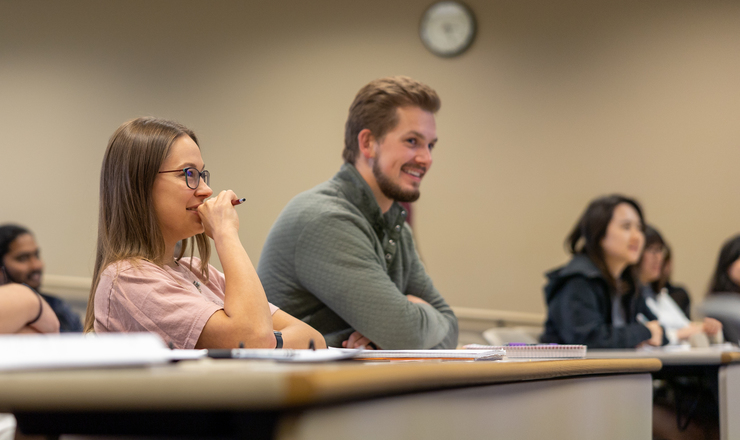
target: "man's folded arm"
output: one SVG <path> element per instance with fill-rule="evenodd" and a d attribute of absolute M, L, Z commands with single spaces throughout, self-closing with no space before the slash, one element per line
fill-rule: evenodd
<path fill-rule="evenodd" d="M 414 258 L 410 270 L 409 282 L 405 294 L 416 296 L 427 302 L 430 306 L 437 310 L 446 321 L 448 330 L 442 341 L 433 348 L 444 348 L 451 349 L 457 347 L 458 337 L 458 321 L 453 311 L 433 284 L 431 277 L 427 274 L 423 264 L 413 243 L 413 238 L 409 229 L 409 242 L 413 248 Z"/>

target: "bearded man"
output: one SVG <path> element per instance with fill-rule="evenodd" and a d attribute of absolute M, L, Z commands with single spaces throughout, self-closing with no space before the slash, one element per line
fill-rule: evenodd
<path fill-rule="evenodd" d="M 410 78 L 399 76 L 378 79 L 369 83 L 358 92 L 350 108 L 345 130 L 344 164 L 333 178 L 293 198 L 283 210 L 270 231 L 259 262 L 258 273 L 270 302 L 320 331 L 330 347 L 397 349 L 456 348 L 458 335 L 457 319 L 428 276 L 415 248 L 411 228 L 405 220 L 408 213 L 398 202 L 413 202 L 419 198 L 421 181 L 432 166 L 432 151 L 437 141 L 435 114 L 440 109 L 440 100 L 434 89 Z"/>
<path fill-rule="evenodd" d="M 44 267 L 44 263 L 40 254 L 40 249 L 31 231 L 24 227 L 12 224 L 0 225 L 0 285 L 11 283 L 24 284 L 39 293 L 39 300 L 44 304 L 48 304 L 58 320 L 57 327 L 60 332 L 81 332 L 83 328 L 79 315 L 63 300 L 52 295 L 40 292 Z M 13 291 L 20 292 L 25 290 L 14 286 Z M 42 309 L 39 305 L 39 316 L 42 316 Z"/>

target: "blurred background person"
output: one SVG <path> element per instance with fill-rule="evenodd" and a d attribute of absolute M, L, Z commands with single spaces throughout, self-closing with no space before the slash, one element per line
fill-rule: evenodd
<path fill-rule="evenodd" d="M 0 284 L 10 282 L 24 284 L 37 291 L 51 308 L 59 321 L 59 331 L 64 332 L 81 332 L 83 328 L 79 315 L 64 301 L 54 296 L 40 292 L 44 267 L 44 263 L 40 255 L 40 249 L 33 235 L 28 229 L 18 225 L 7 224 L 0 226 L 0 273 Z"/>
<path fill-rule="evenodd" d="M 715 269 L 710 284 L 709 290 L 701 308 L 704 315 L 716 318 L 724 324 L 724 336 L 727 341 L 738 343 L 740 335 L 740 235 L 736 235 L 725 242 L 721 248 Z"/>
<path fill-rule="evenodd" d="M 645 225 L 645 247 L 638 268 L 639 277 L 641 284 L 641 293 L 648 307 L 658 319 L 666 332 L 666 336 L 671 344 L 677 344 L 683 341 L 688 341 L 693 335 L 704 334 L 713 338 L 722 333 L 722 325 L 718 320 L 711 318 L 705 318 L 703 322 L 691 322 L 687 314 L 677 303 L 670 294 L 666 286 L 669 274 L 666 270 L 666 260 L 668 249 L 666 242 L 658 231 L 650 225 Z M 690 305 L 687 292 L 682 289 L 675 289 L 687 309 Z"/>
<path fill-rule="evenodd" d="M 667 289 L 669 295 L 681 309 L 688 318 L 691 319 L 691 302 L 689 294 L 685 287 L 681 285 L 674 284 L 671 279 L 673 266 L 672 255 L 672 249 L 666 242 L 664 245 L 665 253 L 662 274 L 662 278 L 663 288 Z"/>
<path fill-rule="evenodd" d="M 41 333 L 59 333 L 59 321 L 49 305 L 35 292 L 31 288 L 15 283 L 0 285 L 0 334 Z M 11 440 L 25 437 L 15 432 L 16 422 L 12 414 L 0 413 L 0 440 Z M 4 282 L 0 275 L 0 284 Z"/>

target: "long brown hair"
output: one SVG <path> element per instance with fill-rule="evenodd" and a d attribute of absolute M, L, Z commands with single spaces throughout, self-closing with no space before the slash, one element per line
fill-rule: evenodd
<path fill-rule="evenodd" d="M 126 122 L 117 129 L 109 140 L 101 168 L 97 249 L 92 284 L 87 308 L 84 331 L 93 331 L 95 318 L 94 309 L 94 299 L 102 271 L 110 264 L 122 260 L 130 260 L 135 263 L 141 259 L 161 266 L 166 259 L 164 239 L 154 209 L 152 191 L 155 179 L 162 164 L 168 155 L 171 146 L 179 136 L 189 136 L 198 145 L 198 139 L 191 130 L 176 122 L 150 117 L 143 117 Z M 192 256 L 196 244 L 201 261 L 201 276 L 207 280 L 210 247 L 206 234 L 202 233 L 183 241 L 178 259 L 183 256 L 190 240 Z"/>

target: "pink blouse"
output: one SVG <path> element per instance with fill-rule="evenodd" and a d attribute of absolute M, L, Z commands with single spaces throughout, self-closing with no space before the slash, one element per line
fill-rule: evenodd
<path fill-rule="evenodd" d="M 201 261 L 194 256 L 190 270 L 190 258 L 182 258 L 176 268 L 158 266 L 150 262 L 140 260 L 134 264 L 129 261 L 117 261 L 104 269 L 95 293 L 94 305 L 95 317 L 94 332 L 151 332 L 159 334 L 167 343 L 173 342 L 174 348 L 194 349 L 207 320 L 217 311 L 224 308 L 225 276 L 212 266 L 208 266 L 209 280 L 206 284 L 199 276 Z M 279 309 L 273 305 L 269 304 L 272 315 Z"/>

